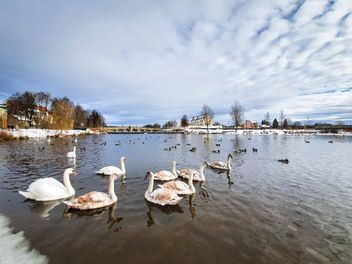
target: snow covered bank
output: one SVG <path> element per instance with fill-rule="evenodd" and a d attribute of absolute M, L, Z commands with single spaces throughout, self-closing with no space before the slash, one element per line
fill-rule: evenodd
<path fill-rule="evenodd" d="M 19 129 L 17 130 L 5 130 L 7 133 L 14 137 L 19 138 L 42 138 L 58 136 L 75 136 L 85 134 L 93 134 L 93 133 L 90 129 L 84 130 L 59 130 L 39 129 Z"/>
<path fill-rule="evenodd" d="M 29 241 L 24 237 L 23 231 L 17 233 L 13 233 L 13 228 L 10 227 L 10 222 L 8 218 L 0 213 L 0 263 L 5 264 L 14 264 L 12 263 L 20 264 L 24 263 L 29 264 L 43 264 L 48 263 L 48 258 L 40 253 L 34 249 L 31 249 Z"/>

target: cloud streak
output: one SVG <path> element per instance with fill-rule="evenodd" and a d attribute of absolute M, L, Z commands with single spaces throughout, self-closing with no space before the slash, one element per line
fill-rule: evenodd
<path fill-rule="evenodd" d="M 147 1 L 141 2 L 107 1 L 98 2 L 62 1 L 51 3 L 38 1 L 34 4 L 26 1 L 4 1 L 0 3 L 0 94 L 2 98 L 19 90 L 46 90 L 57 96 L 67 96 L 89 107 L 93 107 L 103 112 L 110 123 L 123 123 L 138 124 L 149 122 L 163 121 L 170 118 L 180 118 L 182 114 L 197 115 L 202 104 L 206 103 L 213 107 L 220 121 L 227 123 L 230 117 L 226 115 L 232 103 L 237 99 L 246 107 L 246 118 L 261 121 L 265 112 L 270 111 L 274 117 L 282 108 L 291 119 L 305 119 L 308 115 L 320 120 L 339 120 L 352 121 L 352 66 L 352 4 L 349 0 L 326 1 L 319 0 L 303 1 L 272 1 Z"/>

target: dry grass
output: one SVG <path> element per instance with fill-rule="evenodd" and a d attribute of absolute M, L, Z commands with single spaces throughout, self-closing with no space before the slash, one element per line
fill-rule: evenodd
<path fill-rule="evenodd" d="M 17 139 L 14 137 L 10 134 L 5 131 L 0 131 L 0 141 L 7 141 Z"/>

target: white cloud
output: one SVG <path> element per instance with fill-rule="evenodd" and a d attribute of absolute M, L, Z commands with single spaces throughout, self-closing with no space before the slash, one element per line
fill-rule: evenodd
<path fill-rule="evenodd" d="M 268 110 L 275 116 L 282 108 L 293 119 L 301 119 L 313 114 L 317 119 L 335 119 L 339 108 L 344 113 L 339 95 L 350 101 L 352 97 L 352 90 L 339 94 L 342 89 L 352 86 L 351 48 L 352 32 L 352 2 L 339 0 L 334 3 L 327 1 L 274 1 L 167 1 L 125 2 L 105 1 L 101 3 L 59 2 L 55 6 L 44 1 L 34 5 L 22 1 L 0 2 L 0 85 L 2 92 L 8 94 L 25 89 L 48 90 L 57 96 L 67 95 L 75 101 L 102 111 L 106 115 L 108 122 L 122 122 L 137 123 L 159 121 L 171 118 L 178 118 L 185 113 L 190 115 L 198 113 L 203 103 L 207 103 L 214 108 L 219 120 L 227 123 L 230 117 L 225 114 L 236 98 L 248 109 L 246 118 L 260 120 Z M 323 92 L 328 89 L 336 89 L 336 95 L 328 94 L 324 99 L 334 98 L 329 105 L 317 104 L 321 98 L 315 95 L 302 97 L 313 93 Z M 340 114 L 345 120 L 352 119 L 348 114 Z"/>

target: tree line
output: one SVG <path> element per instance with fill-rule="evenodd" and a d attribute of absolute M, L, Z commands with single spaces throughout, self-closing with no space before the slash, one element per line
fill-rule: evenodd
<path fill-rule="evenodd" d="M 264 119 L 261 121 L 261 125 L 265 125 L 269 127 L 276 128 L 281 128 L 285 129 L 290 128 L 298 128 L 302 126 L 301 122 L 297 121 L 293 122 L 285 115 L 283 110 L 281 110 L 278 118 L 274 118 L 271 122 L 271 117 L 269 111 L 264 115 Z M 233 127 L 236 128 L 241 127 L 245 120 L 245 107 L 237 100 L 231 105 L 229 113 L 232 123 Z M 215 117 L 214 111 L 208 104 L 204 104 L 201 109 L 200 114 L 204 119 L 205 124 L 207 128 L 213 123 L 214 115 Z M 190 121 L 185 113 L 180 120 L 180 127 L 189 127 Z M 177 121 L 174 119 L 166 122 L 162 127 L 165 128 L 172 128 L 178 125 Z M 214 124 L 220 124 L 215 122 Z"/>
<path fill-rule="evenodd" d="M 106 126 L 105 120 L 102 114 L 95 110 L 86 110 L 80 104 L 75 105 L 69 98 L 65 97 L 62 98 L 52 97 L 50 93 L 42 92 L 34 92 L 26 91 L 22 93 L 18 92 L 9 97 L 6 101 L 8 116 L 8 124 L 13 126 L 32 127 L 50 129 L 59 129 L 64 130 L 76 128 L 76 129 L 93 128 L 102 127 Z"/>

